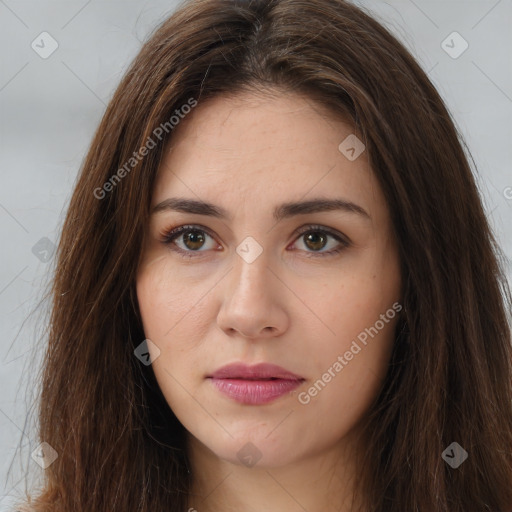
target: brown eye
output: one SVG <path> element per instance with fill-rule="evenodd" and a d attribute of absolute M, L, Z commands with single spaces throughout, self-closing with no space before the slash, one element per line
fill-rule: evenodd
<path fill-rule="evenodd" d="M 327 242 L 327 237 L 319 232 L 311 232 L 305 235 L 304 235 L 306 242 L 307 247 L 315 251 L 320 250 L 324 248 Z"/>
<path fill-rule="evenodd" d="M 350 245 L 350 242 L 344 238 L 342 234 L 335 233 L 321 226 L 310 226 L 312 225 L 304 227 L 300 233 L 299 231 L 299 240 L 302 239 L 305 250 L 303 251 L 307 257 L 325 257 L 337 254 Z M 325 251 L 322 250 L 329 245 L 329 239 L 333 239 L 336 243 L 333 244 L 335 248 Z"/>
<path fill-rule="evenodd" d="M 191 250 L 196 250 L 201 248 L 205 241 L 205 238 L 201 231 L 195 230 L 191 230 L 186 232 L 183 236 L 183 242 L 186 247 Z"/>
<path fill-rule="evenodd" d="M 194 257 L 196 252 L 199 256 L 208 249 L 212 249 L 216 247 L 212 236 L 205 232 L 207 231 L 195 226 L 181 226 L 163 235 L 162 239 L 162 243 L 169 246 L 174 251 L 179 253 L 185 257 Z M 208 238 L 212 239 L 211 246 L 207 246 Z M 206 247 L 203 251 L 202 249 Z"/>

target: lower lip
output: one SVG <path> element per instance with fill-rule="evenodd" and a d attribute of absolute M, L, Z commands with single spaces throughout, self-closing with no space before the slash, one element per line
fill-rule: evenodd
<path fill-rule="evenodd" d="M 265 380 L 253 380 L 217 378 L 210 379 L 220 392 L 240 403 L 256 405 L 268 403 L 296 389 L 302 382 L 302 380 L 289 380 L 285 379 Z"/>

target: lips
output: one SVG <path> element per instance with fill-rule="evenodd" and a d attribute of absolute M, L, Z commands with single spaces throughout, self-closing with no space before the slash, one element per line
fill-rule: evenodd
<path fill-rule="evenodd" d="M 266 363 L 249 366 L 242 363 L 236 363 L 222 367 L 207 377 L 214 385 L 217 390 L 232 399 L 240 403 L 254 405 L 262 405 L 275 400 L 280 397 L 289 393 L 299 386 L 305 379 L 277 365 Z"/>
<path fill-rule="evenodd" d="M 273 364 L 265 363 L 249 366 L 242 363 L 235 363 L 222 367 L 209 376 L 210 377 L 220 379 L 233 379 L 256 380 L 274 379 L 297 380 L 304 380 L 300 376 L 288 371 L 281 367 Z"/>

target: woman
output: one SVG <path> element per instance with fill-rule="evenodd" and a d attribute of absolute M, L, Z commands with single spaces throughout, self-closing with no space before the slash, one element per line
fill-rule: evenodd
<path fill-rule="evenodd" d="M 485 216 L 472 173 L 451 117 L 432 83 L 400 42 L 362 10 L 342 0 L 196 0 L 186 3 L 157 30 L 141 50 L 112 98 L 81 170 L 62 232 L 54 286 L 51 326 L 40 400 L 40 437 L 58 456 L 46 454 L 45 487 L 29 504 L 36 511 L 206 511 L 249 510 L 415 512 L 512 511 L 512 352 L 508 318 L 511 297 L 498 258 L 499 250 Z"/>

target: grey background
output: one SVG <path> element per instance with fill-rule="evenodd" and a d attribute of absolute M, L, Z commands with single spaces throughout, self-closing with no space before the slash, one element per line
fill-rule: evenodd
<path fill-rule="evenodd" d="M 107 104 L 124 72 L 150 31 L 175 8 L 177 2 L 158 0 L 139 1 L 85 0 L 48 1 L 0 0 L 0 229 L 2 246 L 0 272 L 0 322 L 2 335 L 0 345 L 0 470 L 3 482 L 0 491 L 0 510 L 6 510 L 23 485 L 24 474 L 29 470 L 37 476 L 43 472 L 29 456 L 36 447 L 35 426 L 29 420 L 29 409 L 37 391 L 32 384 L 44 346 L 42 327 L 46 310 L 38 305 L 50 277 L 52 246 L 56 242 L 79 167 Z M 477 177 L 486 209 L 497 237 L 508 258 L 508 276 L 511 277 L 512 235 L 512 175 L 511 123 L 512 115 L 512 0 L 395 0 L 355 2 L 369 9 L 403 41 L 427 72 L 447 104 L 472 153 L 479 173 Z M 470 47 L 455 60 L 440 45 L 454 31 L 459 32 Z M 60 45 L 52 55 L 44 59 L 30 46 L 44 30 Z M 460 42 L 448 40 L 456 51 Z M 18 451 L 21 442 L 24 456 Z"/>

